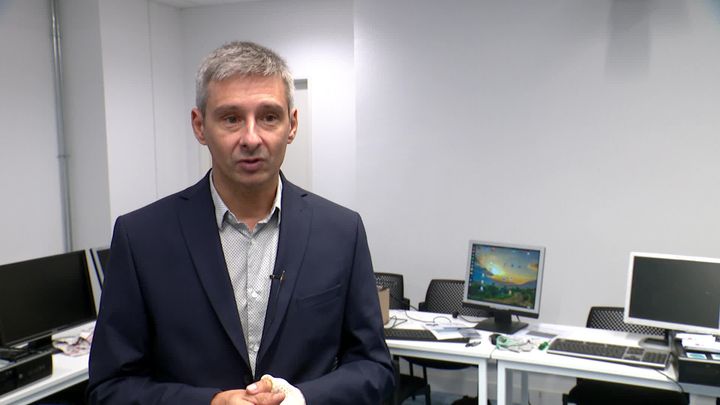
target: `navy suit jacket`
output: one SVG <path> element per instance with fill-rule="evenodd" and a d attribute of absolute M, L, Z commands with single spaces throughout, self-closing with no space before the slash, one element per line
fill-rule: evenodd
<path fill-rule="evenodd" d="M 339 404 L 377 404 L 392 391 L 393 375 L 389 354 L 383 338 L 381 317 L 370 256 L 363 224 L 358 214 L 301 189 L 282 178 L 283 186 L 279 242 L 274 275 L 285 274 L 282 280 L 273 280 L 255 375 L 251 375 L 243 332 L 222 250 L 209 187 L 209 175 L 195 185 L 117 219 L 114 230 L 109 263 L 90 356 L 89 399 L 97 405 L 161 404 L 207 405 L 216 393 L 222 390 L 243 388 L 264 374 L 281 377 L 302 390 L 308 405 Z"/>

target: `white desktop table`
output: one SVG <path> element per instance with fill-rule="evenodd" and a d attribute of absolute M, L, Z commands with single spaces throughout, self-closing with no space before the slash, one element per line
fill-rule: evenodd
<path fill-rule="evenodd" d="M 487 388 L 487 362 L 493 349 L 488 340 L 489 332 L 480 331 L 483 343 L 473 347 L 468 347 L 463 343 L 454 343 L 398 340 L 385 340 L 392 355 L 414 357 L 475 365 L 478 367 L 478 404 L 487 404 L 488 393 Z M 407 321 L 397 326 L 399 328 L 410 328 L 421 329 L 423 322 L 441 322 L 436 318 L 441 317 L 448 321 L 453 320 L 449 314 L 437 314 L 425 312 L 395 310 L 391 310 L 391 315 L 399 319 L 403 319 Z"/>
<path fill-rule="evenodd" d="M 645 367 L 630 366 L 604 361 L 599 361 L 577 358 L 569 356 L 549 354 L 544 351 L 534 349 L 529 352 L 515 352 L 507 350 L 497 350 L 492 353 L 492 358 L 497 360 L 498 374 L 497 393 L 498 405 L 505 405 L 512 402 L 512 377 L 511 370 L 522 371 L 523 382 L 521 391 L 523 395 L 522 401 L 526 401 L 527 372 L 593 379 L 679 391 L 679 386 L 672 380 L 676 380 L 676 374 L 674 369 L 660 371 Z M 536 324 L 517 333 L 513 338 L 524 338 L 529 330 L 535 329 L 556 334 L 560 336 L 582 340 L 588 340 L 627 345 L 637 344 L 641 336 L 627 333 L 558 325 Z"/>
<path fill-rule="evenodd" d="M 677 381 L 677 371 L 673 365 L 663 370 L 625 365 L 606 361 L 599 361 L 552 354 L 535 349 L 529 352 L 516 352 L 505 350 L 495 350 L 490 357 L 497 361 L 498 376 L 497 389 L 497 405 L 512 404 L 512 371 L 520 371 L 522 376 L 521 403 L 527 403 L 527 372 L 591 379 L 676 391 L 681 391 L 681 385 Z M 548 324 L 535 324 L 528 329 L 518 332 L 514 337 L 520 338 L 530 330 L 535 329 L 555 333 L 562 337 L 628 345 L 637 345 L 642 336 L 630 333 Z M 720 388 L 706 386 L 692 387 L 682 384 L 682 390 L 690 394 L 690 405 L 715 404 L 714 397 L 720 396 Z"/>
<path fill-rule="evenodd" d="M 462 343 L 446 343 L 430 342 L 387 340 L 387 344 L 392 354 L 395 355 L 447 361 L 467 364 L 476 365 L 478 369 L 478 400 L 479 404 L 486 404 L 488 396 L 487 385 L 487 362 L 489 357 L 490 345 L 486 343 L 473 347 L 467 347 Z"/>
<path fill-rule="evenodd" d="M 715 397 L 720 397 L 720 387 L 704 386 L 677 382 L 677 373 L 674 367 L 663 370 L 631 366 L 610 362 L 577 358 L 569 356 L 550 354 L 537 349 L 527 352 L 518 352 L 497 349 L 490 344 L 487 338 L 491 333 L 482 331 L 483 343 L 474 347 L 467 347 L 463 344 L 396 340 L 387 340 L 387 344 L 392 354 L 473 364 L 478 366 L 478 405 L 487 404 L 487 369 L 488 361 L 493 360 L 497 362 L 498 375 L 497 388 L 497 405 L 512 404 L 513 371 L 521 371 L 521 404 L 528 404 L 528 373 L 533 373 L 593 379 L 677 391 L 682 390 L 690 394 L 690 403 L 694 405 L 715 404 Z M 642 336 L 628 333 L 550 324 L 535 323 L 511 337 L 518 338 L 526 337 L 542 341 L 541 337 L 525 335 L 530 331 L 538 330 L 551 333 L 564 337 L 630 345 L 637 342 Z M 437 314 L 410 311 L 393 310 L 390 314 L 403 319 L 406 313 L 416 320 L 404 323 L 398 327 L 419 328 L 423 324 L 416 319 L 432 320 Z"/>

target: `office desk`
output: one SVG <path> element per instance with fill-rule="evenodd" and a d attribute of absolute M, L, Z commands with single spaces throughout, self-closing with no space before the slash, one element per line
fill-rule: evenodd
<path fill-rule="evenodd" d="M 486 340 L 490 333 L 481 331 L 484 342 L 478 346 L 469 348 L 462 344 L 448 343 L 388 340 L 387 344 L 392 354 L 473 364 L 478 366 L 478 405 L 487 404 L 487 369 L 488 361 L 493 360 L 497 362 L 498 375 L 497 388 L 497 405 L 512 404 L 513 371 L 521 371 L 521 404 L 528 404 L 528 372 L 534 373 L 601 380 L 669 390 L 680 391 L 680 387 L 690 395 L 690 403 L 694 405 L 715 404 L 715 397 L 720 397 L 720 387 L 701 386 L 692 384 L 677 384 L 677 371 L 673 367 L 663 370 L 631 366 L 610 362 L 584 359 L 568 356 L 551 354 L 535 349 L 529 352 L 517 352 L 496 349 Z M 516 338 L 525 337 L 541 340 L 541 338 L 526 335 L 529 331 L 536 330 L 553 333 L 564 337 L 630 345 L 637 342 L 642 336 L 628 333 L 559 325 L 536 323 L 512 336 Z M 438 314 L 422 313 L 407 311 L 412 318 L 431 320 Z M 400 326 L 419 328 L 423 322 L 407 322 Z M 405 311 L 393 310 L 391 314 L 402 318 Z"/>
<path fill-rule="evenodd" d="M 390 350 L 391 354 L 395 355 L 447 361 L 467 364 L 476 365 L 478 369 L 478 404 L 486 404 L 488 396 L 487 385 L 487 361 L 489 357 L 489 353 L 492 349 L 489 344 L 485 343 L 474 347 L 466 347 L 461 343 L 446 343 L 430 342 L 408 341 L 388 340 L 387 344 Z"/>
<path fill-rule="evenodd" d="M 628 366 L 609 362 L 583 359 L 560 355 L 549 354 L 535 350 L 527 353 L 518 353 L 497 350 L 491 357 L 497 361 L 498 376 L 497 387 L 497 405 L 505 405 L 512 402 L 512 378 L 509 372 L 514 370 L 523 372 L 523 379 L 526 380 L 528 372 L 551 375 L 583 378 L 679 391 L 677 383 L 670 381 L 669 378 L 675 378 L 674 368 L 661 371 L 669 377 L 662 376 L 658 370 L 642 367 Z M 527 398 L 526 389 L 527 384 L 524 380 L 522 390 L 524 404 Z"/>
<path fill-rule="evenodd" d="M 516 352 L 498 349 L 491 354 L 491 358 L 497 361 L 498 376 L 497 387 L 497 405 L 512 404 L 512 371 L 520 371 L 523 379 L 521 390 L 522 394 L 521 403 L 527 403 L 527 373 L 531 372 L 535 373 L 584 378 L 677 391 L 681 391 L 681 385 L 677 383 L 677 371 L 673 365 L 663 371 L 644 367 L 630 366 L 611 362 L 591 360 L 561 355 L 551 354 L 535 349 L 530 352 Z M 566 337 L 622 344 L 636 344 L 641 335 L 601 330 L 557 325 L 539 324 L 533 328 L 552 331 Z M 690 393 L 690 404 L 715 404 L 713 397 L 720 396 L 720 388 L 704 386 L 692 386 L 688 384 L 682 384 L 683 391 Z M 524 330 L 517 337 L 523 336 Z"/>
<path fill-rule="evenodd" d="M 466 347 L 464 343 L 453 343 L 395 340 L 386 340 L 388 347 L 393 355 L 448 361 L 459 363 L 475 365 L 478 369 L 478 404 L 487 404 L 488 393 L 487 388 L 487 362 L 493 349 L 488 340 L 489 332 L 480 331 L 483 341 L 480 345 L 472 347 Z M 391 316 L 408 320 L 397 328 L 422 328 L 422 321 L 432 322 L 438 315 L 452 320 L 451 315 L 443 314 L 436 314 L 424 312 L 396 310 L 391 310 Z M 411 320 L 407 318 L 406 314 L 410 315 Z"/>
<path fill-rule="evenodd" d="M 0 396 L 0 405 L 21 405 L 31 403 L 63 390 L 88 379 L 88 355 L 76 357 L 72 357 L 61 354 L 55 354 L 53 357 L 53 371 L 52 375 Z"/>

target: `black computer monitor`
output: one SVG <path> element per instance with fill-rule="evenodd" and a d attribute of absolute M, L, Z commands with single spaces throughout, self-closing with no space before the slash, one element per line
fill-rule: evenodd
<path fill-rule="evenodd" d="M 51 345 L 51 337 L 54 333 L 94 320 L 97 315 L 88 264 L 89 255 L 86 251 L 82 250 L 63 254 L 29 260 L 0 266 L 0 346 L 12 346 L 27 343 L 30 348 L 40 348 Z"/>
<path fill-rule="evenodd" d="M 463 305 L 491 310 L 494 316 L 477 324 L 476 328 L 500 333 L 511 334 L 525 327 L 526 323 L 512 320 L 512 315 L 520 315 L 533 318 L 539 317 L 545 248 L 512 244 L 475 241 L 470 241 L 467 265 L 465 289 Z"/>
<path fill-rule="evenodd" d="M 95 271 L 101 286 L 104 282 L 105 270 L 107 269 L 107 265 L 109 261 L 110 253 L 110 247 L 103 247 L 101 248 L 95 248 L 91 249 L 92 260 L 93 260 Z"/>
<path fill-rule="evenodd" d="M 627 323 L 637 324 L 693 333 L 720 334 L 720 259 L 649 253 L 632 252 L 630 258 L 624 318 Z"/>

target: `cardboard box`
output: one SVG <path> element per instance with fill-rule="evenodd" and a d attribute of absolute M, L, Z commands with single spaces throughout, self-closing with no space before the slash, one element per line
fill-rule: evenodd
<path fill-rule="evenodd" d="M 389 303 L 390 299 L 389 288 L 385 287 L 378 286 L 378 293 L 383 324 L 387 324 L 389 321 Z"/>

